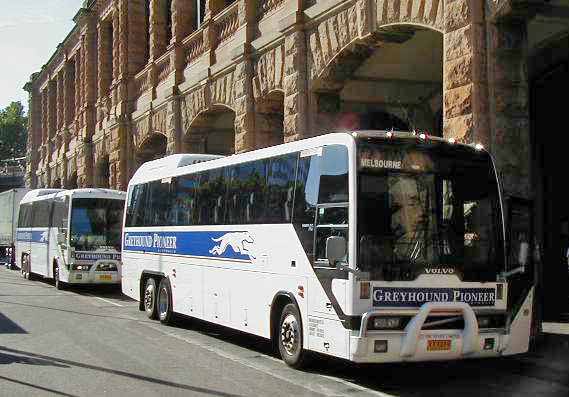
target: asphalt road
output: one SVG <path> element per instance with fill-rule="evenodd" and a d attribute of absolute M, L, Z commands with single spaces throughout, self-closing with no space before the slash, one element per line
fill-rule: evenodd
<path fill-rule="evenodd" d="M 287 367 L 271 353 L 269 343 L 261 339 L 193 320 L 179 319 L 174 326 L 165 326 L 147 319 L 138 309 L 138 303 L 122 296 L 118 289 L 82 288 L 59 292 L 48 282 L 22 280 L 18 272 L 0 268 L 0 396 L 135 396 L 163 395 L 244 396 L 383 396 L 387 395 L 416 396 L 464 395 L 469 396 L 569 396 L 569 336 L 552 334 L 545 338 L 535 352 L 514 358 L 437 363 L 360 366 L 329 358 L 317 359 L 307 371 L 296 371 Z"/>

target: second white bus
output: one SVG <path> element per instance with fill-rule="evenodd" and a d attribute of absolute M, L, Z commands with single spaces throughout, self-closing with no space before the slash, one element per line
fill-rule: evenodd
<path fill-rule="evenodd" d="M 86 188 L 70 190 L 36 189 L 27 193 L 21 200 L 16 241 L 16 258 L 22 274 L 26 278 L 33 278 L 35 275 L 54 280 L 56 288 L 60 289 L 69 284 L 120 284 L 121 235 L 122 219 L 126 194 L 120 191 L 105 189 Z"/>

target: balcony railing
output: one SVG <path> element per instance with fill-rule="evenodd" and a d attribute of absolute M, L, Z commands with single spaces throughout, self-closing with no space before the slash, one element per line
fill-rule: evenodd
<path fill-rule="evenodd" d="M 259 20 L 263 18 L 265 16 L 271 13 L 282 6 L 285 2 L 285 0 L 260 0 L 258 4 L 259 4 L 258 17 Z"/>
<path fill-rule="evenodd" d="M 215 42 L 217 46 L 219 46 L 232 37 L 239 27 L 238 6 L 240 2 L 235 2 L 224 10 L 214 17 L 213 21 L 215 32 Z"/>
<path fill-rule="evenodd" d="M 204 38 L 204 30 L 203 29 L 196 31 L 186 38 L 183 42 L 183 46 L 185 57 L 186 64 L 189 65 L 206 52 L 207 49 Z"/>
<path fill-rule="evenodd" d="M 134 97 L 138 97 L 148 90 L 151 86 L 150 76 L 149 72 L 152 68 L 146 67 L 134 77 Z"/>
<path fill-rule="evenodd" d="M 170 54 L 167 53 L 155 62 L 155 75 L 157 80 L 156 83 L 158 84 L 162 82 L 167 79 L 171 72 L 172 71 Z"/>

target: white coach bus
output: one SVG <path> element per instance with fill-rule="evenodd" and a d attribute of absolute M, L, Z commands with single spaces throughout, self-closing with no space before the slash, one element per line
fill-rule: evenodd
<path fill-rule="evenodd" d="M 528 351 L 533 287 L 528 286 L 521 301 L 509 302 L 501 192 L 491 156 L 483 149 L 410 133 L 364 132 L 334 133 L 222 158 L 204 155 L 174 155 L 143 164 L 129 183 L 123 231 L 123 293 L 139 301 L 148 316 L 168 323 L 174 313 L 190 316 L 274 340 L 284 361 L 295 368 L 301 366 L 308 350 L 363 363 L 440 360 L 508 355 Z"/>
<path fill-rule="evenodd" d="M 18 223 L 16 246 L 16 257 L 23 276 L 30 279 L 36 275 L 53 280 L 58 290 L 69 284 L 120 284 L 120 274 L 121 227 L 126 196 L 125 192 L 107 189 L 87 188 L 70 190 L 38 189 L 28 192 L 21 201 Z"/>

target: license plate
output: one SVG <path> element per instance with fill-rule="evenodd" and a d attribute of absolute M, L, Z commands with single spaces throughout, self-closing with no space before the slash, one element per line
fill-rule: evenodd
<path fill-rule="evenodd" d="M 110 281 L 112 280 L 112 276 L 110 275 L 99 275 L 99 280 Z"/>
<path fill-rule="evenodd" d="M 427 341 L 427 351 L 449 351 L 451 348 L 451 340 L 449 339 L 433 339 Z"/>

